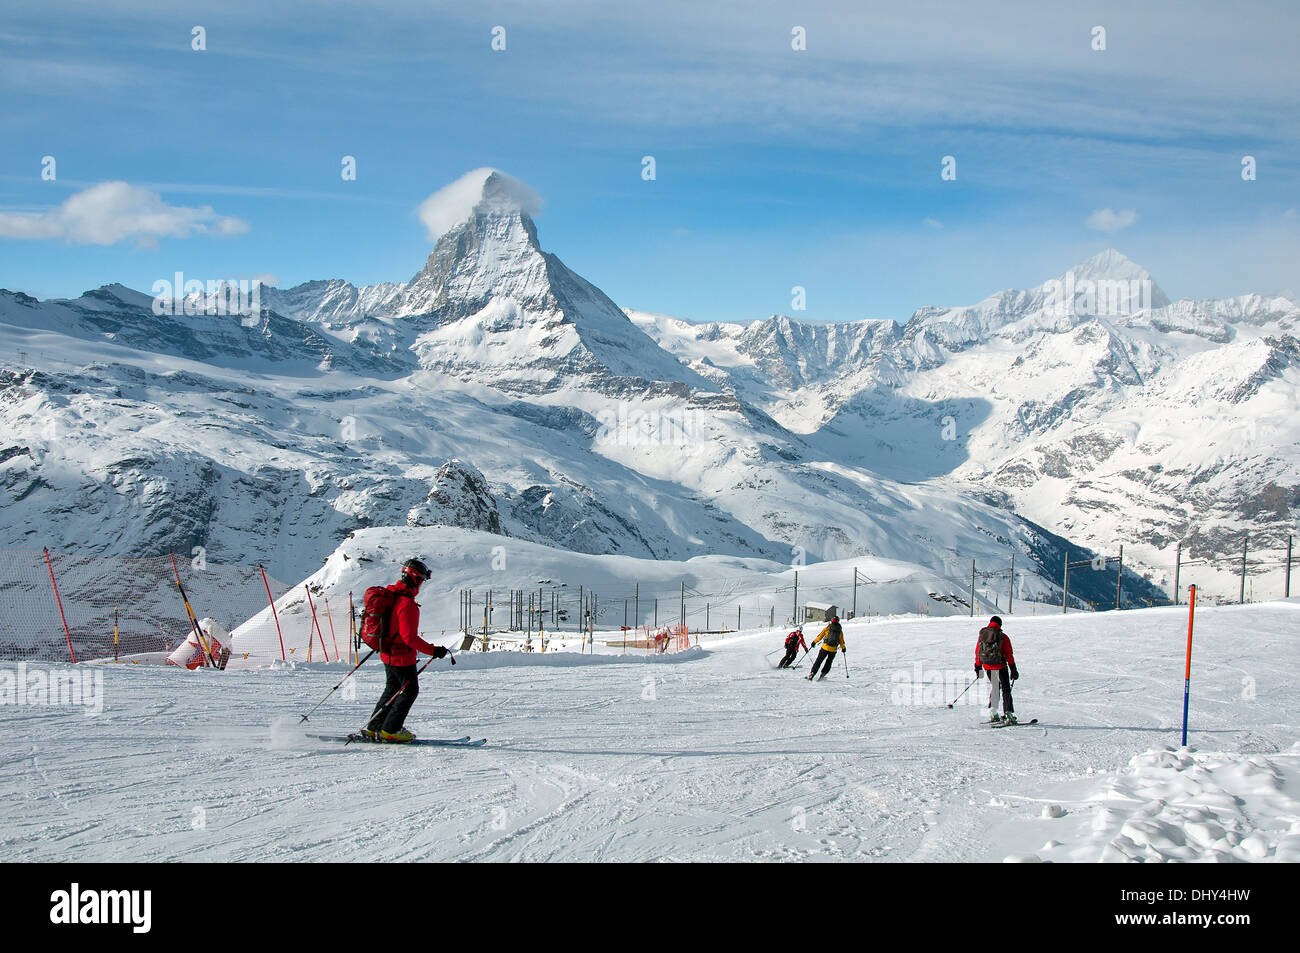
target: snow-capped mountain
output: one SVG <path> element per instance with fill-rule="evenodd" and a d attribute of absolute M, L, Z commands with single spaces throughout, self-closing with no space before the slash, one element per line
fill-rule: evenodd
<path fill-rule="evenodd" d="M 356 287 L 341 282 L 313 282 L 283 291 L 268 289 L 266 305 L 306 324 L 318 324 L 352 342 L 364 337 L 372 346 L 384 342 L 392 353 L 412 353 L 422 368 L 444 372 L 466 380 L 490 380 L 497 390 L 522 394 L 551 392 L 578 383 L 587 389 L 615 392 L 644 390 L 647 380 L 701 387 L 704 382 L 672 357 L 663 353 L 605 294 L 541 249 L 534 220 L 513 201 L 504 176 L 491 171 L 483 181 L 480 199 L 468 218 L 441 236 L 422 270 L 405 284 Z"/>
<path fill-rule="evenodd" d="M 902 326 L 885 320 L 821 326 L 778 316 L 748 325 L 696 324 L 623 310 L 541 247 L 533 220 L 489 171 L 471 213 L 440 236 L 423 269 L 408 282 L 358 288 L 338 279 L 264 290 L 255 315 L 188 314 L 206 307 L 201 295 L 162 315 L 148 296 L 113 285 L 65 302 L 0 291 L 0 412 L 7 434 L 0 446 L 0 544 L 116 555 L 204 550 L 217 563 L 261 563 L 282 579 L 307 577 L 358 528 L 454 525 L 474 539 L 499 534 L 582 553 L 680 559 L 712 554 L 805 564 L 864 555 L 907 562 L 962 583 L 972 559 L 1001 569 L 1014 551 L 1030 595 L 1052 592 L 1066 547 L 1155 538 L 1145 510 L 1130 520 L 1089 501 L 1129 478 L 1134 500 L 1156 513 L 1181 486 L 1202 486 L 1206 461 L 1190 446 L 1176 460 L 1153 434 L 1105 455 L 1137 393 L 1191 406 L 1253 408 L 1295 394 L 1295 306 L 1284 299 L 1169 304 L 1154 284 L 1123 314 L 1087 317 L 1061 295 L 1105 281 L 1141 286 L 1150 276 L 1115 252 L 1107 253 L 1030 292 L 1003 292 L 971 308 L 925 309 Z M 1266 429 L 1253 473 L 1293 487 L 1294 461 Z M 1196 362 L 1222 346 L 1234 363 L 1208 387 Z M 1132 454 L 1165 455 L 1161 477 L 1140 482 Z M 1088 432 L 1061 442 L 1066 407 Z M 1226 462 L 1216 471 L 1225 483 L 1237 478 Z M 1130 596 L 1154 594 L 1135 577 Z"/>
<path fill-rule="evenodd" d="M 1152 571 L 1155 582 L 1171 585 L 1175 545 L 1182 540 L 1184 558 L 1217 561 L 1197 578 L 1226 587 L 1245 532 L 1275 560 L 1295 526 L 1292 510 L 1300 504 L 1300 430 L 1293 416 L 1300 392 L 1300 308 L 1288 298 L 1246 295 L 1220 300 L 1171 302 L 1145 269 L 1109 249 L 1043 285 L 1026 291 L 1003 291 L 971 307 L 919 309 L 904 325 L 874 320 L 834 325 L 805 324 L 780 315 L 750 324 L 695 324 L 659 315 L 629 312 L 665 348 L 819 447 L 834 448 L 841 459 L 904 482 L 949 479 L 1097 550 L 1114 553 L 1125 544 L 1127 559 Z M 1280 568 L 1268 585 L 1280 588 Z"/>

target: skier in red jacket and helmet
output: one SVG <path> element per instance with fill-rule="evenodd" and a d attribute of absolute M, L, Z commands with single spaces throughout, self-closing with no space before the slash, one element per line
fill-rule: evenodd
<path fill-rule="evenodd" d="M 801 646 L 806 653 L 809 647 L 804 643 L 802 623 L 795 630 L 789 633 L 784 642 L 786 653 L 777 665 L 777 669 L 788 668 L 793 662 Z"/>
<path fill-rule="evenodd" d="M 431 577 L 430 571 L 421 560 L 412 558 L 403 563 L 400 581 L 387 587 L 396 597 L 388 627 L 388 638 L 381 656 L 387 676 L 385 688 L 368 724 L 361 733 L 369 739 L 393 743 L 405 743 L 414 739 L 413 733 L 404 728 L 404 721 L 419 693 L 416 665 L 417 651 L 440 659 L 448 654 L 446 649 L 426 642 L 419 636 L 419 608 L 414 599 L 423 583 Z"/>
<path fill-rule="evenodd" d="M 975 672 L 978 679 L 987 670 L 990 682 L 989 711 L 989 723 L 1017 723 L 1012 698 L 1011 682 L 1019 679 L 1010 638 L 1001 630 L 1002 620 L 996 615 L 980 630 L 975 653 Z M 1002 697 L 1004 714 L 998 715 L 997 710 L 999 693 Z"/>

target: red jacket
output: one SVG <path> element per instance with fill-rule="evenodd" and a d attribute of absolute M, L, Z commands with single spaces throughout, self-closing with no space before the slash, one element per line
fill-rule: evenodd
<path fill-rule="evenodd" d="M 432 655 L 436 648 L 419 637 L 419 609 L 409 589 L 401 582 L 386 587 L 390 591 L 398 594 L 390 624 L 389 651 L 381 653 L 381 659 L 386 665 L 409 666 L 416 664 L 417 651 Z"/>
<path fill-rule="evenodd" d="M 1001 652 L 1006 664 L 983 664 L 984 670 L 1001 670 L 1007 665 L 1014 665 L 1015 663 L 1012 647 L 1012 643 L 1007 635 L 1003 632 L 1001 640 Z M 979 643 L 978 638 L 975 650 L 975 663 L 980 665 L 979 650 Z"/>
<path fill-rule="evenodd" d="M 788 649 L 795 645 L 802 648 L 807 652 L 807 647 L 804 641 L 802 632 L 797 630 L 790 633 L 785 640 L 785 647 Z"/>

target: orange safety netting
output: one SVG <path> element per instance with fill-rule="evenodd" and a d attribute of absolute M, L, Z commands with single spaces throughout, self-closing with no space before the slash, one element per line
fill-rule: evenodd
<path fill-rule="evenodd" d="M 193 628 L 175 580 L 178 574 L 196 618 L 211 617 L 230 630 L 268 606 L 267 586 L 278 599 L 288 588 L 270 577 L 265 585 L 259 567 L 220 565 L 210 562 L 165 556 L 138 558 L 89 556 L 33 550 L 0 550 L 0 658 L 60 661 L 81 661 L 153 653 L 164 656 L 185 642 Z"/>

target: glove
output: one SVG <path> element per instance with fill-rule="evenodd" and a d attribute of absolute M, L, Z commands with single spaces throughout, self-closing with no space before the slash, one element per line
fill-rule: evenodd
<path fill-rule="evenodd" d="M 975 672 L 977 680 L 983 677 L 983 671 L 980 665 L 977 662 L 974 667 Z"/>
<path fill-rule="evenodd" d="M 1018 680 L 1018 671 L 1016 666 L 1014 663 L 1010 665 L 1010 676 L 1013 681 Z"/>
<path fill-rule="evenodd" d="M 448 655 L 448 651 L 445 647 L 439 646 L 434 646 L 433 657 L 436 659 L 440 659 L 445 657 Z"/>

